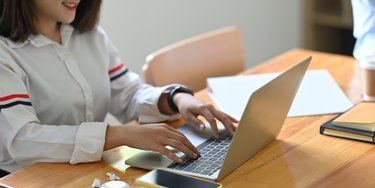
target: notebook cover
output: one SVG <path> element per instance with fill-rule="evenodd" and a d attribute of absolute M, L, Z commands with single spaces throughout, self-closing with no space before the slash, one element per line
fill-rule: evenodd
<path fill-rule="evenodd" d="M 375 123 L 375 118 L 374 114 L 375 110 L 375 103 L 369 102 L 360 102 L 352 108 L 334 120 L 335 122 L 348 123 L 349 123 L 370 124 Z"/>
<path fill-rule="evenodd" d="M 370 131 L 366 131 L 362 130 L 354 129 L 343 127 L 333 125 L 332 122 L 332 121 L 336 119 L 334 118 L 323 124 L 320 128 L 320 134 L 326 135 L 324 133 L 325 129 L 329 129 L 333 130 L 338 131 L 349 133 L 356 135 L 361 136 L 367 137 L 373 141 L 365 141 L 366 142 L 374 143 L 375 133 L 375 132 Z M 344 135 L 337 135 L 337 137 L 340 137 L 355 140 L 364 141 L 359 139 L 345 137 L 347 136 L 343 134 Z M 334 135 L 330 135 L 328 136 L 332 136 Z"/>

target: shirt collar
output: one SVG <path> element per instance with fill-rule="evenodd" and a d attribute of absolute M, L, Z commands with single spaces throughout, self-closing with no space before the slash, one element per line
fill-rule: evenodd
<path fill-rule="evenodd" d="M 36 47 L 41 47 L 46 46 L 51 44 L 55 44 L 55 42 L 42 35 L 38 35 L 31 35 L 23 42 L 13 42 L 13 41 L 8 39 L 7 42 L 10 48 L 20 48 L 24 46 L 28 43 L 29 43 Z M 62 24 L 61 27 L 61 35 L 62 45 L 66 47 L 71 37 L 74 30 L 74 28 L 70 25 L 66 24 Z"/>

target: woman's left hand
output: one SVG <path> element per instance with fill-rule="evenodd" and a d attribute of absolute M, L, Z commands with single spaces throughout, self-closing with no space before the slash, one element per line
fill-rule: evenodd
<path fill-rule="evenodd" d="M 238 120 L 221 111 L 217 109 L 212 105 L 205 102 L 189 94 L 185 93 L 178 93 L 173 97 L 174 102 L 178 109 L 182 117 L 189 123 L 198 127 L 203 130 L 205 126 L 203 121 L 201 121 L 197 116 L 203 116 L 211 126 L 214 137 L 218 138 L 219 137 L 217 125 L 217 120 L 221 122 L 229 133 L 229 134 L 233 135 L 236 127 L 233 123 L 238 123 Z"/>

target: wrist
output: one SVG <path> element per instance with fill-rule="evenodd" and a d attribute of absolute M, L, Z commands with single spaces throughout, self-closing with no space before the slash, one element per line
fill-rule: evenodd
<path fill-rule="evenodd" d="M 170 91 L 168 92 L 167 101 L 169 106 L 172 111 L 178 113 L 179 111 L 179 110 L 176 104 L 174 99 L 177 94 L 180 93 L 190 94 L 190 95 L 194 96 L 194 92 L 191 90 L 183 86 L 179 85 L 172 87 Z"/>
<path fill-rule="evenodd" d="M 132 127 L 134 127 L 131 125 L 139 125 L 134 121 L 129 122 L 129 123 L 121 125 L 108 125 L 107 127 L 105 140 L 104 149 L 105 150 L 113 149 L 114 148 L 125 145 L 129 142 L 128 140 L 130 136 L 128 135 L 131 131 L 127 130 Z"/>
<path fill-rule="evenodd" d="M 120 126 L 112 126 L 108 125 L 107 127 L 105 140 L 104 149 L 105 150 L 107 150 L 112 149 L 121 145 L 117 135 L 120 130 Z"/>

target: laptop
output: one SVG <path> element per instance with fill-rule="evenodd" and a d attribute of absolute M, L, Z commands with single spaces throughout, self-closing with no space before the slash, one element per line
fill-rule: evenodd
<path fill-rule="evenodd" d="M 191 159 L 185 156 L 182 157 L 184 161 L 183 163 L 175 163 L 168 158 L 156 152 L 148 151 L 143 151 L 133 156 L 125 161 L 126 164 L 135 167 L 147 169 L 161 168 L 171 171 L 199 177 L 216 181 L 220 180 L 260 151 L 275 139 L 278 135 L 283 125 L 296 94 L 311 61 L 312 56 L 311 56 L 289 69 L 254 92 L 250 97 L 239 123 L 234 136 L 230 137 L 225 131 L 220 131 L 220 139 L 209 138 L 197 147 L 200 151 L 201 155 L 198 159 Z"/>

